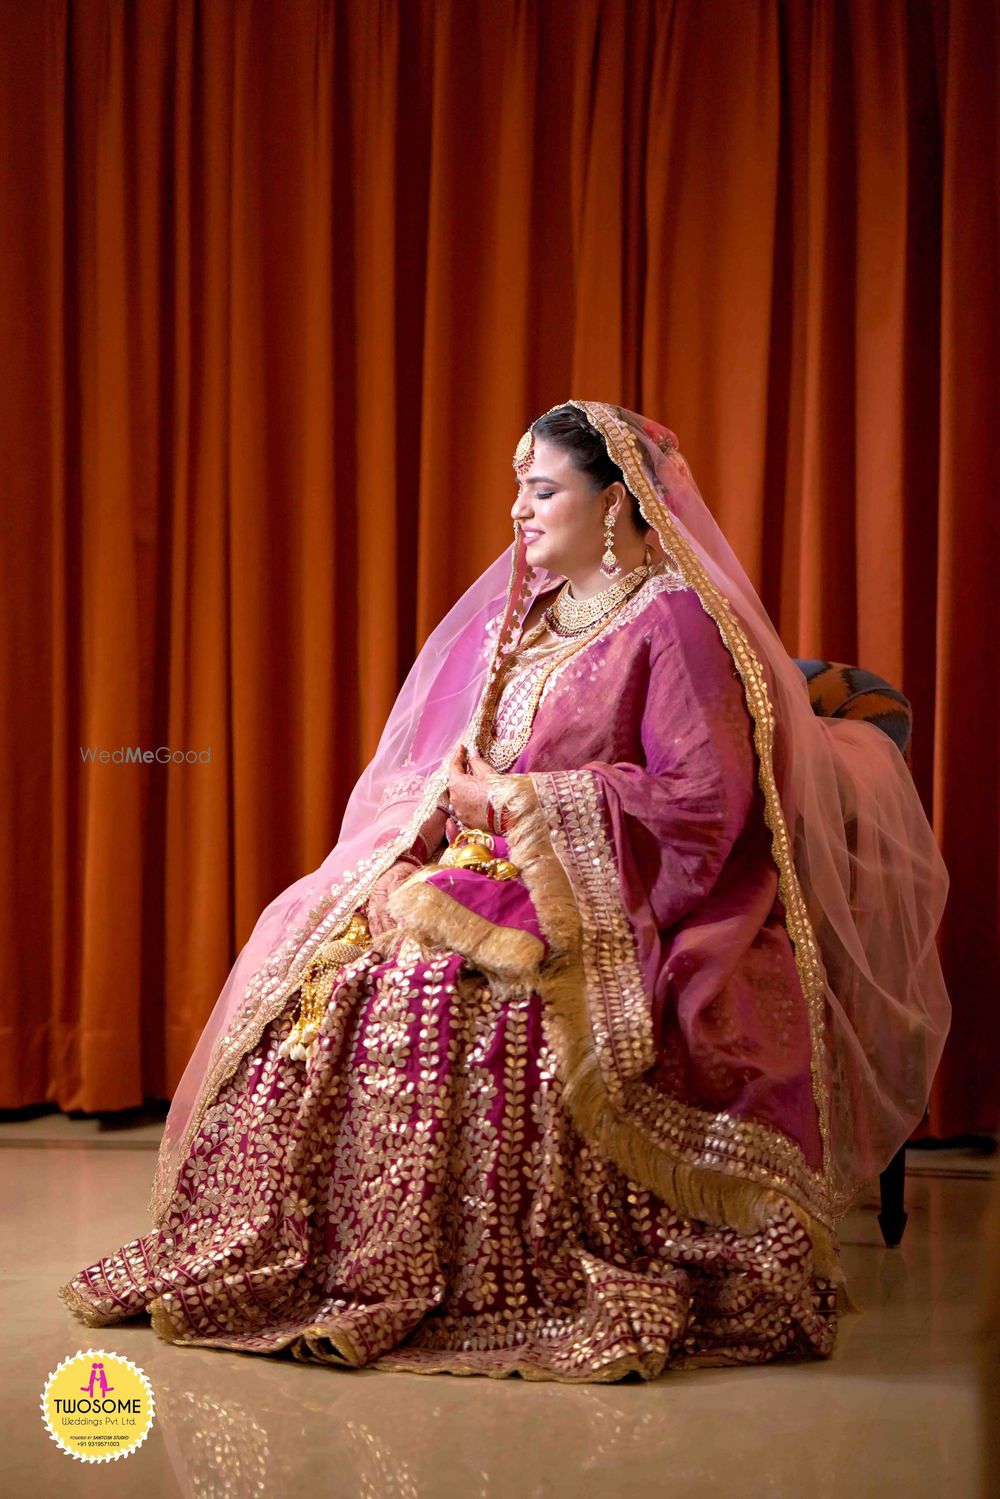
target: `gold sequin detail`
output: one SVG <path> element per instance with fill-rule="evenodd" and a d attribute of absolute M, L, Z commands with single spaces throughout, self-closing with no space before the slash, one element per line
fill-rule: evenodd
<path fill-rule="evenodd" d="M 243 1058 L 258 1044 L 268 1025 L 281 1015 L 314 955 L 351 914 L 364 905 L 376 880 L 408 849 L 436 806 L 448 784 L 450 749 L 435 772 L 425 778 L 423 796 L 396 837 L 348 871 L 318 901 L 299 926 L 275 949 L 248 982 L 242 1002 L 226 1030 L 217 1041 L 182 1138 L 168 1156 L 164 1148 L 159 1151 L 148 1208 L 154 1222 L 159 1222 L 168 1204 L 179 1167 L 221 1087 L 231 1078 Z"/>
<path fill-rule="evenodd" d="M 831 1348 L 837 1319 L 827 1283 L 814 1279 L 809 1238 L 786 1204 L 753 1236 L 683 1218 L 582 1141 L 571 1125 L 537 994 L 500 996 L 450 954 L 424 955 L 407 939 L 390 961 L 368 952 L 348 967 L 330 1000 L 316 1051 L 305 1070 L 279 1054 L 291 1017 L 275 1020 L 208 1110 L 162 1226 L 85 1269 L 62 1289 L 67 1305 L 94 1325 L 110 1325 L 149 1309 L 158 1333 L 174 1343 L 268 1354 L 287 1349 L 296 1359 L 376 1369 L 598 1382 L 700 1362 L 761 1362 L 787 1352 L 824 1356 Z"/>
<path fill-rule="evenodd" d="M 609 1094 L 620 1103 L 625 1081 L 649 1069 L 655 1060 L 650 1001 L 645 992 L 636 958 L 634 936 L 618 892 L 618 872 L 603 813 L 603 800 L 592 771 L 550 772 L 534 777 L 536 792 L 549 826 L 554 851 L 569 875 L 580 912 L 589 1014 L 595 1048 Z"/>
<path fill-rule="evenodd" d="M 680 533 L 647 476 L 635 434 L 610 404 L 571 400 L 602 434 L 610 456 L 621 469 L 647 523 L 654 528 L 662 546 L 716 624 L 743 683 L 747 703 L 753 722 L 759 781 L 764 796 L 766 821 L 772 835 L 772 848 L 779 875 L 779 892 L 809 1015 L 812 1059 L 812 1086 L 822 1144 L 828 1213 L 838 1214 L 846 1210 L 852 1196 L 838 1194 L 830 1155 L 828 1078 L 824 1044 L 825 981 L 821 957 L 794 862 L 791 841 L 775 777 L 773 759 L 775 719 L 763 667 L 728 599 L 712 582 L 693 548 Z"/>

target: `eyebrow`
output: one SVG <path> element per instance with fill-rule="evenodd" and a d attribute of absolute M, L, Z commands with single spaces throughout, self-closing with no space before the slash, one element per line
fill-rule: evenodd
<path fill-rule="evenodd" d="M 519 482 L 518 486 L 519 488 L 521 483 L 534 484 L 557 484 L 558 481 L 541 476 L 534 476 Z"/>

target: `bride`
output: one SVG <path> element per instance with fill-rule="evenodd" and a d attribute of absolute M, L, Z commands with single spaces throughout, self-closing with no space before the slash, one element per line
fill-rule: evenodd
<path fill-rule="evenodd" d="M 674 1367 L 830 1354 L 842 1295 L 836 1222 L 922 1117 L 950 1013 L 934 943 L 948 878 L 901 755 L 868 723 L 813 717 L 804 682 L 703 501 L 668 429 L 619 405 L 569 400 L 533 421 L 515 450 L 514 545 L 476 581 L 433 633 L 411 670 L 326 861 L 271 902 L 239 956 L 171 1104 L 152 1195 L 153 1229 L 74 1275 L 59 1295 L 83 1322 L 101 1326 L 144 1314 L 169 1342 L 385 1369 L 597 1382 Z"/>

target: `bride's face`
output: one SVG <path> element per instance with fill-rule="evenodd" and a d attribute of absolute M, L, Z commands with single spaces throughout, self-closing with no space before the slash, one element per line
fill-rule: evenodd
<path fill-rule="evenodd" d="M 530 565 L 570 577 L 588 572 L 598 564 L 604 549 L 604 519 L 608 504 L 607 491 L 593 491 L 589 478 L 575 467 L 569 454 L 558 445 L 540 438 L 535 441 L 531 466 L 518 477 L 518 494 L 511 511 L 512 518 L 521 523 L 527 546 L 526 556 Z"/>

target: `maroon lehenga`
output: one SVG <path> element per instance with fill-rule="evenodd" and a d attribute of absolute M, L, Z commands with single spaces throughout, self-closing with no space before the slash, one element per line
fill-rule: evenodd
<path fill-rule="evenodd" d="M 454 954 L 423 958 L 410 941 L 392 962 L 373 955 L 356 960 L 338 990 L 308 1071 L 290 1066 L 277 1053 L 290 1019 L 275 1022 L 220 1095 L 185 1162 L 166 1223 L 75 1277 L 66 1297 L 93 1324 L 150 1311 L 157 1331 L 171 1341 L 265 1353 L 288 1349 L 299 1358 L 396 1370 L 541 1377 L 568 1381 L 611 1380 L 633 1370 L 650 1379 L 667 1367 L 700 1362 L 758 1362 L 782 1355 L 829 1354 L 836 1326 L 834 1287 L 814 1275 L 809 1234 L 789 1209 L 751 1237 L 680 1217 L 581 1140 L 568 1118 L 537 995 L 500 998 Z"/>
<path fill-rule="evenodd" d="M 751 721 L 727 652 L 695 596 L 662 564 L 609 623 L 551 674 L 537 703 L 512 678 L 496 717 L 515 756 L 508 769 L 509 849 L 525 910 L 494 905 L 503 887 L 480 876 L 406 930 L 406 917 L 384 953 L 370 948 L 340 970 L 306 1061 L 281 1054 L 296 1015 L 294 997 L 268 1024 L 199 1118 L 160 1226 L 78 1273 L 60 1294 L 92 1326 L 145 1314 L 169 1341 L 384 1369 L 592 1381 L 683 1366 L 829 1354 L 836 1330 L 836 1246 L 817 1204 L 820 1141 L 812 1095 L 809 1033 L 756 778 Z M 529 936 L 539 961 L 496 967 L 503 940 Z M 518 751 L 518 712 L 531 713 Z M 425 926 L 438 910 L 440 941 Z"/>

